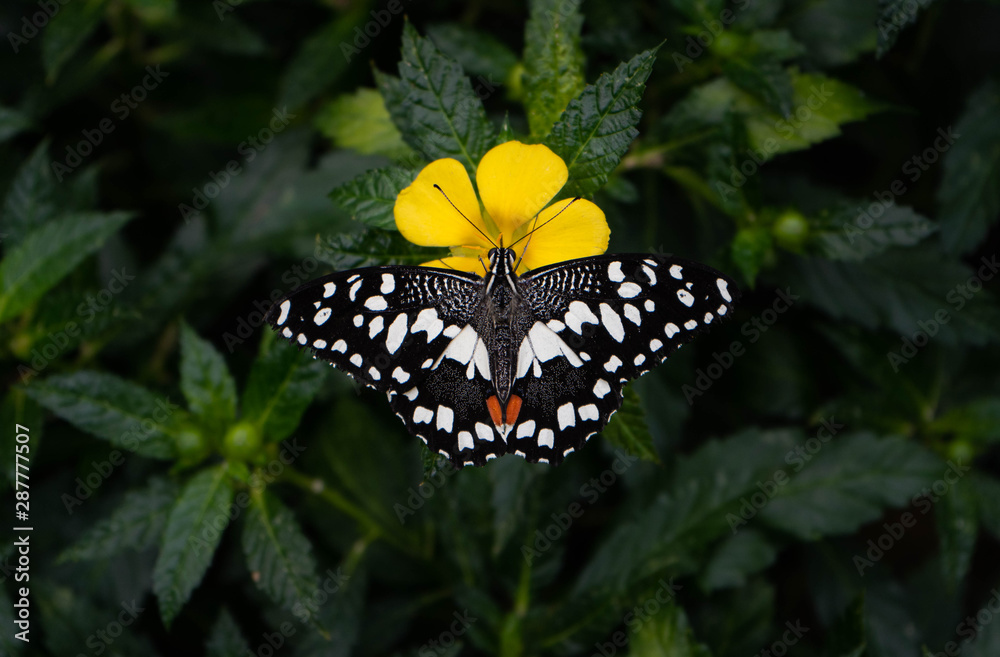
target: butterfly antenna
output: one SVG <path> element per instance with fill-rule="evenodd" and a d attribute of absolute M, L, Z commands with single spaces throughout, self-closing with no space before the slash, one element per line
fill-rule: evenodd
<path fill-rule="evenodd" d="M 465 215 L 457 207 L 450 199 L 440 186 L 435 183 L 433 187 L 438 190 L 455 210 L 474 228 L 490 242 L 490 244 L 496 247 L 496 245 L 490 237 Z"/>
<path fill-rule="evenodd" d="M 535 232 L 555 219 L 574 203 L 582 197 L 574 197 L 571 201 L 564 206 L 558 213 L 549 219 L 540 226 L 533 226 L 529 232 L 513 243 L 509 248 L 513 248 L 516 244 L 525 239 L 528 240 L 514 269 L 517 270 L 523 259 L 530 242 L 531 238 Z M 536 214 L 533 221 L 537 222 L 539 214 Z"/>

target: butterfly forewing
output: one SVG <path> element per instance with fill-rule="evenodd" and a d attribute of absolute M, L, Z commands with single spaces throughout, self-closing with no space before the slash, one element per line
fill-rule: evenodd
<path fill-rule="evenodd" d="M 685 260 L 638 254 L 623 254 L 570 261 L 539 269 L 518 280 L 535 319 L 518 354 L 517 378 L 513 390 L 523 401 L 517 425 L 511 430 L 508 450 L 534 460 L 557 463 L 605 426 L 613 413 L 621 406 L 623 383 L 644 374 L 711 324 L 730 314 L 736 286 L 716 270 Z"/>

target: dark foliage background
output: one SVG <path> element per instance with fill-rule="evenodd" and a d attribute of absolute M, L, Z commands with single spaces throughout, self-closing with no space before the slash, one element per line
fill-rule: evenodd
<path fill-rule="evenodd" d="M 28 427 L 30 468 L 30 582 L 19 580 L 15 531 L 0 544 L 0 653 L 15 655 L 676 655 L 1000 655 L 1000 503 L 997 257 L 1000 202 L 1000 8 L 995 1 L 736 0 L 470 2 L 43 0 L 3 3 L 0 91 L 0 239 L 0 356 L 4 364 L 2 479 L 12 528 L 18 427 Z M 433 55 L 432 85 L 458 80 L 452 58 L 464 67 L 495 131 L 541 141 L 568 101 L 624 62 L 661 43 L 642 98 L 638 138 L 597 143 L 596 154 L 612 154 L 607 182 L 594 196 L 612 224 L 611 251 L 653 251 L 699 259 L 742 278 L 744 291 L 735 317 L 633 385 L 625 407 L 605 433 L 557 469 L 508 458 L 457 473 L 434 461 L 391 415 L 384 399 L 277 342 L 261 325 L 261 310 L 299 283 L 337 268 L 428 258 L 392 232 L 391 200 L 432 153 L 427 125 L 407 123 L 406 88 L 393 81 L 404 37 Z M 30 586 L 30 644 L 14 639 L 22 586 Z"/>

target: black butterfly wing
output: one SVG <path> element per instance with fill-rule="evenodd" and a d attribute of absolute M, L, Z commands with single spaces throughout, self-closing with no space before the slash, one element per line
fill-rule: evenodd
<path fill-rule="evenodd" d="M 410 432 L 425 442 L 431 450 L 446 455 L 458 464 L 471 463 L 482 465 L 487 459 L 505 454 L 507 448 L 483 418 L 489 418 L 483 401 L 493 393 L 486 345 L 469 323 L 481 301 L 483 278 L 462 272 L 422 267 L 385 266 L 336 273 L 307 283 L 273 305 L 265 319 L 286 339 L 312 350 L 316 358 L 325 360 L 369 386 L 387 393 L 391 406 Z"/>
<path fill-rule="evenodd" d="M 521 291 L 536 318 L 518 354 L 517 377 L 512 392 L 523 399 L 518 421 L 508 437 L 508 452 L 524 455 L 528 460 L 557 463 L 604 427 L 621 404 L 623 383 L 642 375 L 730 312 L 738 291 L 734 281 L 710 267 L 685 260 L 641 254 L 618 254 L 579 259 L 537 269 L 519 280 Z"/>

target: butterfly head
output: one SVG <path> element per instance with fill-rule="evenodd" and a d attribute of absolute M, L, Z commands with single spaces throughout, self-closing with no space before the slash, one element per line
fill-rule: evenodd
<path fill-rule="evenodd" d="M 498 247 L 490 249 L 488 255 L 490 272 L 495 276 L 505 276 L 514 272 L 516 260 L 517 256 L 513 249 Z"/>

